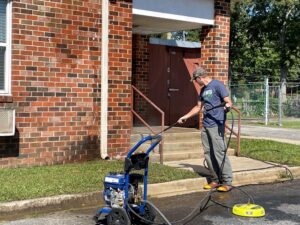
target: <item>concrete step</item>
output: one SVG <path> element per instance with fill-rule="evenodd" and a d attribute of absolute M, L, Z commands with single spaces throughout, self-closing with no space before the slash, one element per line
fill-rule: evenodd
<path fill-rule="evenodd" d="M 180 152 L 164 153 L 164 161 L 174 161 L 183 160 L 194 159 L 198 159 L 203 158 L 203 151 L 202 154 L 200 150 L 196 151 L 186 151 Z M 159 162 L 160 160 L 160 156 L 158 153 L 154 153 L 150 155 L 150 161 L 153 162 Z"/>
<path fill-rule="evenodd" d="M 164 161 L 172 161 L 192 159 L 197 159 L 203 157 L 203 149 L 201 140 L 201 136 L 199 131 L 193 131 L 191 132 L 165 133 L 163 137 L 164 139 L 163 154 L 164 152 Z M 136 144 L 144 137 L 150 135 L 148 134 L 143 135 L 139 134 L 133 134 L 131 137 L 131 148 Z M 150 157 L 151 161 L 158 162 L 160 158 L 159 153 L 159 147 L 157 146 L 154 150 Z M 141 151 L 145 152 L 151 146 L 151 142 L 149 141 L 142 144 L 137 151 Z M 233 155 L 235 150 L 231 149 L 228 151 L 228 155 Z"/>
<path fill-rule="evenodd" d="M 204 158 L 204 154 L 202 149 L 198 149 L 200 150 L 185 151 L 179 152 L 164 152 L 164 162 L 180 161 L 185 160 L 197 159 Z M 160 156 L 158 152 L 158 151 L 155 152 L 150 154 L 150 161 L 153 162 L 159 162 L 160 160 Z M 228 148 L 227 155 L 229 156 L 233 156 L 235 151 L 235 150 L 230 148 L 229 150 Z"/>
<path fill-rule="evenodd" d="M 202 148 L 201 140 L 200 139 L 186 138 L 188 139 L 180 140 L 164 139 L 164 151 L 174 151 L 191 150 L 196 149 L 198 150 Z M 142 151 L 146 151 L 151 145 L 151 142 L 149 141 L 144 143 L 138 148 L 141 149 Z M 139 141 L 141 139 L 137 139 L 136 137 L 134 137 L 131 142 L 130 146 L 131 148 L 135 146 Z M 155 148 L 158 149 L 158 146 Z"/>
<path fill-rule="evenodd" d="M 197 152 L 201 150 L 202 152 L 202 145 L 200 141 L 201 140 L 196 141 L 192 140 L 188 140 L 185 142 L 165 142 L 163 148 L 164 152 L 173 153 L 171 152 L 186 151 L 197 151 Z"/>
<path fill-rule="evenodd" d="M 179 133 L 166 133 L 163 137 L 165 142 L 187 142 L 192 140 L 197 141 L 201 141 L 201 139 L 200 130 L 199 132 L 195 132 Z"/>
<path fill-rule="evenodd" d="M 187 151 L 193 152 L 193 151 L 197 152 L 202 151 L 203 148 L 201 143 L 197 142 L 192 142 L 190 143 L 164 143 L 163 148 L 164 153 L 175 153 Z M 138 148 L 138 151 L 141 151 L 146 152 L 151 145 L 145 143 Z M 155 151 L 158 152 L 159 150 L 159 146 L 156 146 L 154 150 L 155 153 Z M 132 144 L 131 149 L 133 146 Z"/>
<path fill-rule="evenodd" d="M 189 132 L 187 133 L 167 133 L 163 135 L 164 142 L 182 142 L 197 141 L 201 141 L 201 137 L 200 132 Z M 142 139 L 144 137 L 150 135 L 148 134 L 132 134 L 131 137 L 131 142 L 132 144 L 136 143 Z"/>

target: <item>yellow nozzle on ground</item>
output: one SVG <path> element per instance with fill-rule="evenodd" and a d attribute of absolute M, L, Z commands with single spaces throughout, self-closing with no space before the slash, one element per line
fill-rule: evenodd
<path fill-rule="evenodd" d="M 237 204 L 233 206 L 232 213 L 239 216 L 248 217 L 261 217 L 265 216 L 265 211 L 263 207 L 255 204 L 251 204 L 247 203 L 249 204 Z"/>

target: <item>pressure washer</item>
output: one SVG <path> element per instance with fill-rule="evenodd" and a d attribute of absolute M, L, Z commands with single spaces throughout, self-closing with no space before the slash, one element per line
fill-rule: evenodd
<path fill-rule="evenodd" d="M 125 159 L 124 168 L 124 172 L 118 173 L 112 172 L 107 175 L 104 180 L 104 186 L 103 197 L 107 206 L 98 211 L 95 217 L 96 224 L 118 225 L 129 225 L 133 223 L 144 224 L 142 220 L 143 219 L 154 222 L 156 214 L 152 206 L 147 201 L 148 173 L 149 155 L 153 149 L 157 146 L 162 139 L 161 135 L 148 136 L 144 137 L 130 150 Z M 134 154 L 137 149 L 144 143 L 149 141 L 153 142 L 144 154 L 143 152 Z M 138 190 L 140 182 L 143 182 L 143 194 Z M 130 172 L 134 170 L 144 170 L 144 174 L 134 173 Z M 138 214 L 141 218 L 135 215 Z"/>
<path fill-rule="evenodd" d="M 195 212 L 202 212 L 210 201 L 228 208 L 230 207 L 221 204 L 212 199 L 212 193 L 217 191 L 213 189 L 208 192 L 204 199 L 200 201 L 199 206 L 195 207 L 191 213 L 181 220 L 171 222 L 152 203 L 147 200 L 148 182 L 148 175 L 149 155 L 160 142 L 162 139 L 162 133 L 170 129 L 177 124 L 177 122 L 155 135 L 149 135 L 141 138 L 128 153 L 125 159 L 123 172 L 111 172 L 105 176 L 104 181 L 103 199 L 104 199 L 106 206 L 99 210 L 94 217 L 94 219 L 97 225 L 127 225 L 136 224 L 140 225 L 149 224 L 168 225 L 177 224 L 191 218 Z M 265 215 L 265 211 L 263 207 L 255 204 L 251 196 L 241 190 L 243 192 L 249 196 L 249 202 L 245 204 L 237 204 L 232 207 L 232 213 L 239 216 L 250 217 L 261 217 Z M 151 144 L 150 147 L 144 152 L 137 152 L 137 151 L 141 145 L 150 140 Z M 156 223 L 157 214 L 166 222 L 163 223 Z M 143 183 L 143 190 L 139 190 L 139 184 Z M 143 174 L 133 172 L 133 171 L 143 170 Z M 213 108 L 224 107 L 225 103 Z M 212 110 L 212 108 L 207 110 Z M 230 111 L 230 109 L 225 110 Z"/>

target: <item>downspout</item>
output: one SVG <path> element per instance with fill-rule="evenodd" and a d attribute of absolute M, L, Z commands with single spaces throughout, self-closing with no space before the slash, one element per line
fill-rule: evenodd
<path fill-rule="evenodd" d="M 100 141 L 100 154 L 102 159 L 109 159 L 108 153 L 107 153 L 108 125 L 108 40 L 108 33 L 109 25 L 108 27 L 109 13 L 109 0 L 102 0 L 102 38 L 101 61 L 101 108 Z"/>

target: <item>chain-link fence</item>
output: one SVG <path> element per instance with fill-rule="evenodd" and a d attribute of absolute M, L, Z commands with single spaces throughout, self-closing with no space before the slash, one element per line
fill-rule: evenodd
<path fill-rule="evenodd" d="M 285 89 L 281 88 L 280 83 L 269 83 L 266 78 L 265 82 L 258 82 L 252 83 L 245 85 L 230 85 L 231 97 L 233 102 L 236 107 L 241 111 L 242 115 L 242 119 L 248 119 L 263 120 L 266 124 L 271 121 L 277 121 L 281 126 L 281 120 L 284 118 L 291 117 L 296 118 L 294 117 L 300 118 L 300 83 L 287 83 L 286 87 Z"/>

